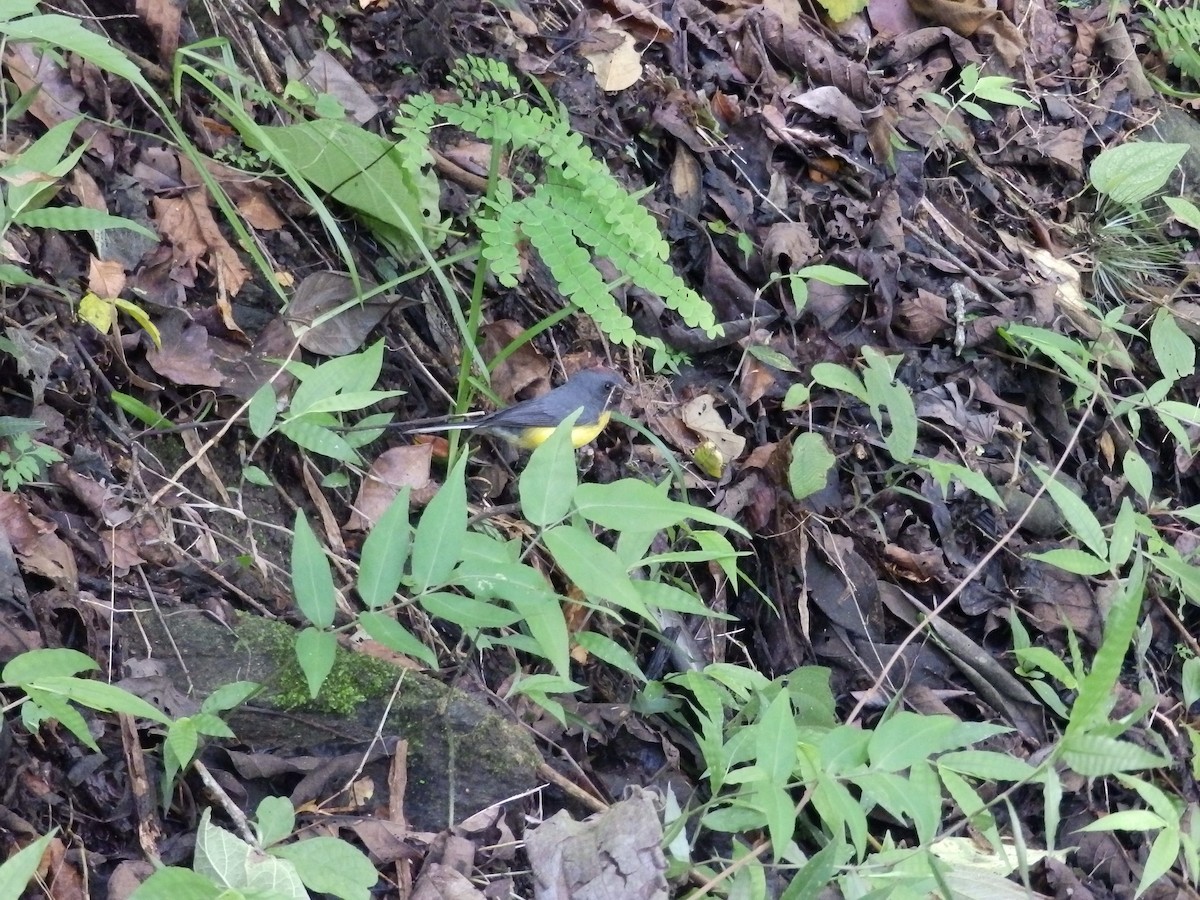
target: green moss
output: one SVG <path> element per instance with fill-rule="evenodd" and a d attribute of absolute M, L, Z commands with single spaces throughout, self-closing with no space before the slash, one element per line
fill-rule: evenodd
<path fill-rule="evenodd" d="M 366 700 L 389 696 L 400 670 L 384 662 L 364 655 L 351 653 L 339 648 L 336 652 L 334 665 L 317 698 L 310 698 L 307 681 L 297 659 L 294 646 L 296 632 L 286 625 L 249 617 L 237 627 L 239 642 L 254 652 L 269 656 L 277 666 L 277 681 L 269 687 L 272 701 L 282 709 L 299 709 L 314 712 L 350 715 Z"/>

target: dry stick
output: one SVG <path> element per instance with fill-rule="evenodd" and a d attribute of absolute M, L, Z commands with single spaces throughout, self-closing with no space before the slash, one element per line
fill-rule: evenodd
<path fill-rule="evenodd" d="M 933 618 L 940 615 L 980 574 L 987 565 L 1013 537 L 1046 491 L 1049 482 L 1057 477 L 1072 449 L 1077 445 L 1084 426 L 1089 419 L 1099 391 L 1092 395 L 1081 419 L 1049 477 L 1034 494 L 1025 510 L 1005 533 L 947 596 L 932 609 L 923 623 L 912 629 L 896 648 L 872 685 L 862 696 L 847 718 L 845 723 L 850 724 L 859 716 L 868 700 L 881 689 L 891 670 L 899 661 L 904 651 L 928 625 Z M 760 858 L 770 846 L 770 839 L 763 839 L 738 861 L 715 875 L 687 899 L 694 900 L 703 896 L 751 862 Z M 810 799 L 811 791 L 807 789 L 794 810 L 798 816 Z"/>

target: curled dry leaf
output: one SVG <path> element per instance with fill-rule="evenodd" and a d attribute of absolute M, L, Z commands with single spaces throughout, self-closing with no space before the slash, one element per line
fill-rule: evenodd
<path fill-rule="evenodd" d="M 378 520 L 401 489 L 406 486 L 413 489 L 412 506 L 424 506 L 437 490 L 430 477 L 433 444 L 415 444 L 392 448 L 384 452 L 373 462 L 356 498 L 352 512 L 345 528 L 352 531 L 363 531 Z"/>

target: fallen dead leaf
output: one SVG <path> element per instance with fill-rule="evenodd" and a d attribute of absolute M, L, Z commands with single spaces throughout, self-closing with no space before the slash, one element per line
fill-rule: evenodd
<path fill-rule="evenodd" d="M 715 397 L 705 394 L 695 398 L 683 406 L 680 412 L 683 423 L 692 431 L 714 444 L 724 460 L 729 463 L 739 458 L 745 449 L 746 440 L 731 431 L 715 408 Z"/>
<path fill-rule="evenodd" d="M 376 458 L 361 486 L 345 529 L 352 531 L 363 531 L 377 522 L 402 487 L 410 487 L 414 490 L 413 506 L 424 505 L 437 489 L 430 479 L 433 444 L 414 444 L 389 449 Z"/>

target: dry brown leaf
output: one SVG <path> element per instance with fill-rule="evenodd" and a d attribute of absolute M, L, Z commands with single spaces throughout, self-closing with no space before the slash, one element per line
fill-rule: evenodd
<path fill-rule="evenodd" d="M 431 479 L 432 444 L 415 444 L 396 447 L 383 452 L 372 464 L 355 500 L 352 513 L 344 529 L 352 531 L 363 531 L 379 520 L 401 488 L 406 486 L 414 489 L 413 506 L 424 505 L 437 489 Z"/>
<path fill-rule="evenodd" d="M 135 7 L 137 13 L 157 39 L 158 47 L 158 58 L 164 63 L 169 63 L 173 60 L 179 44 L 180 25 L 184 6 L 172 0 L 136 0 Z"/>
<path fill-rule="evenodd" d="M 979 34 L 992 37 L 994 48 L 1009 67 L 1015 66 L 1027 45 L 1018 28 L 998 9 L 986 7 L 985 0 L 909 0 L 911 7 L 917 14 L 946 27 L 965 38 Z"/>
<path fill-rule="evenodd" d="M 716 399 L 712 396 L 705 394 L 695 398 L 683 406 L 680 412 L 683 423 L 695 433 L 715 444 L 725 462 L 731 462 L 741 456 L 745 448 L 746 440 L 730 430 L 715 408 Z"/>
<path fill-rule="evenodd" d="M 77 588 L 77 570 L 75 558 L 69 546 L 55 534 L 55 524 L 33 516 L 24 501 L 14 494 L 0 491 L 0 527 L 11 544 L 18 559 L 26 571 L 45 576 L 61 586 L 73 591 Z"/>
<path fill-rule="evenodd" d="M 124 289 L 126 280 L 124 267 L 120 262 L 109 260 L 101 260 L 91 255 L 89 262 L 88 287 L 91 292 L 104 299 L 113 299 L 118 298 Z"/>
<path fill-rule="evenodd" d="M 609 36 L 615 44 L 612 49 L 606 49 L 581 54 L 588 60 L 598 85 L 602 90 L 610 92 L 625 90 L 638 82 L 642 74 L 641 57 L 637 50 L 633 36 L 626 32 L 618 29 L 608 29 L 593 33 L 593 36 Z"/>

